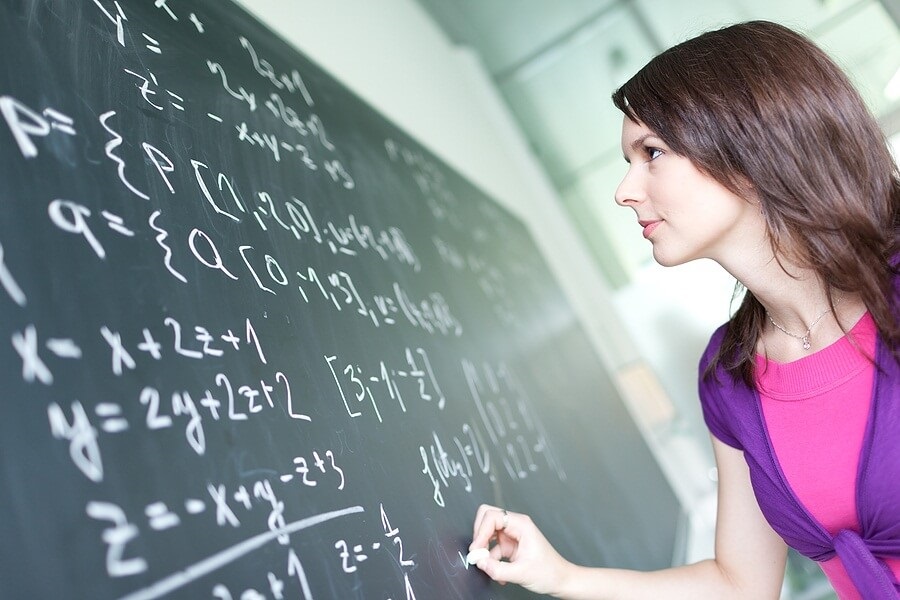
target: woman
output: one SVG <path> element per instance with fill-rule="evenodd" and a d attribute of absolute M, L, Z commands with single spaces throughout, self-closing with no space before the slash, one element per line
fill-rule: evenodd
<path fill-rule="evenodd" d="M 616 203 L 633 209 L 658 262 L 668 267 L 699 258 L 714 259 L 746 289 L 740 308 L 713 336 L 700 362 L 700 401 L 711 433 L 719 476 L 719 498 L 714 559 L 651 573 L 575 566 L 559 556 L 528 516 L 485 505 L 477 512 L 471 549 L 495 546 L 477 566 L 497 581 L 519 583 L 532 590 L 567 598 L 779 598 L 788 545 L 819 562 L 841 598 L 896 599 L 900 596 L 900 367 L 898 360 L 900 284 L 896 266 L 900 179 L 879 127 L 842 71 L 807 38 L 771 22 L 749 22 L 709 32 L 663 52 L 614 93 L 613 102 L 624 114 L 621 145 L 629 168 L 616 193 Z"/>

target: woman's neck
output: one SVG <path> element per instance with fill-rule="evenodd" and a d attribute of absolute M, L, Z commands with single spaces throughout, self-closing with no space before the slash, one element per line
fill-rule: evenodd
<path fill-rule="evenodd" d="M 763 306 L 767 314 L 766 323 L 757 344 L 757 352 L 780 362 L 790 362 L 827 347 L 844 335 L 866 310 L 858 295 L 829 288 L 814 270 L 803 268 L 783 258 L 779 261 L 772 258 L 754 261 L 745 257 L 741 262 L 726 269 L 741 282 Z"/>

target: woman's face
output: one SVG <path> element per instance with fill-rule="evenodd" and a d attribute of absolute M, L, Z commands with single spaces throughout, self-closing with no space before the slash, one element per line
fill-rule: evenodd
<path fill-rule="evenodd" d="M 633 208 L 644 236 L 652 243 L 654 259 L 661 265 L 674 266 L 699 258 L 710 258 L 722 264 L 741 257 L 742 253 L 758 248 L 765 224 L 761 214 L 755 205 L 730 191 L 711 177 L 699 171 L 688 158 L 676 154 L 651 130 L 642 123 L 636 123 L 624 117 L 622 131 L 622 149 L 629 168 L 615 194 L 616 204 Z"/>

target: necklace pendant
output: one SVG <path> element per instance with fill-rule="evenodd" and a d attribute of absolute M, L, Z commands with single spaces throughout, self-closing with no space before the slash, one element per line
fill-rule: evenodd
<path fill-rule="evenodd" d="M 811 344 L 809 338 L 809 336 L 804 336 L 800 339 L 802 339 L 802 346 L 804 350 L 808 350 L 811 348 Z"/>

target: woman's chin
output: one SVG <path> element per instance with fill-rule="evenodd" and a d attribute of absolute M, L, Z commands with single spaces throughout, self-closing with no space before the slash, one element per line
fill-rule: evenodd
<path fill-rule="evenodd" d="M 664 267 L 670 267 L 682 265 L 694 259 L 695 258 L 678 254 L 666 253 L 654 245 L 653 252 L 653 258 L 658 264 Z"/>

